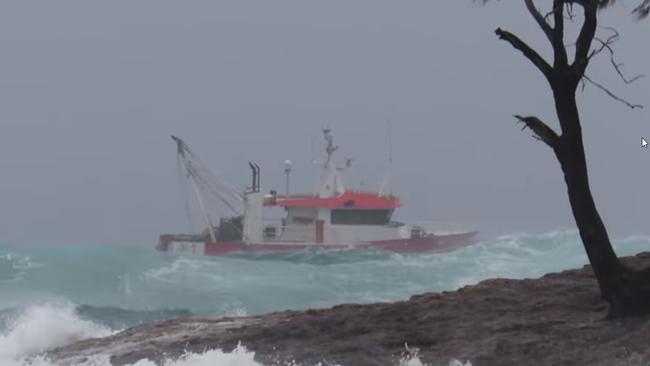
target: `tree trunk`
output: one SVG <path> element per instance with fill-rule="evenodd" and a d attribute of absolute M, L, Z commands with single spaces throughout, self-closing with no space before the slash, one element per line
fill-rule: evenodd
<path fill-rule="evenodd" d="M 596 277 L 603 297 L 610 305 L 609 318 L 616 318 L 650 313 L 650 273 L 634 271 L 624 267 L 618 259 L 612 247 L 604 224 L 599 215 L 589 187 L 587 167 L 578 111 L 576 103 L 574 89 L 560 81 L 553 86 L 553 92 L 557 115 L 564 132 L 554 150 L 563 171 L 571 207 L 582 241 Z"/>
<path fill-rule="evenodd" d="M 606 3 L 599 1 L 583 1 L 553 0 L 553 10 L 548 15 L 553 15 L 553 27 L 548 23 L 545 16 L 537 10 L 533 0 L 526 0 L 525 5 L 550 42 L 553 48 L 554 60 L 552 66 L 536 51 L 514 34 L 498 28 L 494 31 L 498 37 L 508 42 L 525 56 L 544 76 L 551 86 L 561 130 L 561 136 L 538 118 L 533 116 L 515 116 L 526 128 L 530 128 L 538 139 L 552 147 L 563 171 L 573 214 L 585 249 L 598 282 L 602 296 L 610 303 L 609 317 L 621 317 L 645 314 L 650 314 L 650 268 L 641 271 L 628 269 L 619 261 L 612 247 L 605 227 L 597 211 L 590 189 L 579 115 L 576 103 L 575 92 L 592 57 L 604 49 L 590 50 L 598 24 L 597 14 L 598 8 Z M 564 16 L 565 6 L 580 5 L 584 11 L 584 21 L 574 45 L 575 53 L 573 64 L 568 64 L 567 51 L 564 41 Z M 609 46 L 609 42 L 602 42 L 604 48 Z"/>

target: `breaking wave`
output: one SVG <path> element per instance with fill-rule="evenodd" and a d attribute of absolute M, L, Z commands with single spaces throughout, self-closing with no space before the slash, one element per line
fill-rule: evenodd
<path fill-rule="evenodd" d="M 0 365 L 21 365 L 26 363 L 25 358 L 42 352 L 48 349 L 61 346 L 83 339 L 110 335 L 112 331 L 104 327 L 80 318 L 76 315 L 72 306 L 58 306 L 46 304 L 46 305 L 28 307 L 21 311 L 14 319 L 10 319 L 5 330 L 0 336 Z M 43 364 L 44 360 L 35 359 L 28 362 L 37 365 Z"/>
<path fill-rule="evenodd" d="M 10 321 L 8 326 L 0 336 L 0 365 L 7 366 L 49 366 L 54 364 L 40 355 L 43 351 L 68 344 L 79 340 L 110 335 L 113 331 L 103 326 L 84 319 L 80 316 L 72 305 L 55 305 L 47 304 L 27 308 Z M 215 349 L 202 354 L 187 354 L 179 360 L 169 361 L 164 366 L 195 366 L 212 365 L 255 366 L 259 365 L 254 359 L 254 353 L 248 351 L 241 345 L 228 354 Z M 77 365 L 91 366 L 111 366 L 107 356 L 98 355 Z M 152 366 L 155 364 L 148 360 L 139 360 L 134 366 Z"/>

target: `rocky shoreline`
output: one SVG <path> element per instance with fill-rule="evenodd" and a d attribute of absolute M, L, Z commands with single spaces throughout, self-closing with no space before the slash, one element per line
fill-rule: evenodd
<path fill-rule="evenodd" d="M 601 299 L 590 266 L 582 268 L 525 280 L 491 279 L 450 292 L 422 294 L 401 302 L 368 304 L 346 304 L 327 309 L 277 312 L 259 316 L 214 319 L 206 318 L 179 319 L 138 326 L 108 337 L 86 340 L 49 351 L 46 355 L 57 364 L 72 365 L 96 354 L 109 354 L 113 365 L 123 365 L 146 358 L 157 361 L 178 357 L 187 351 L 198 353 L 218 348 L 229 352 L 240 343 L 256 354 L 256 359 L 268 365 L 291 361 L 310 366 L 319 362 L 358 366 L 373 365 L 397 365 L 407 352 L 405 344 L 413 351 L 417 348 L 419 360 L 428 365 L 448 365 L 451 359 L 471 362 L 473 366 L 514 365 L 650 365 L 650 318 L 640 318 L 623 321 L 606 321 L 607 304 Z M 627 264 L 634 267 L 650 267 L 650 252 L 622 259 Z"/>

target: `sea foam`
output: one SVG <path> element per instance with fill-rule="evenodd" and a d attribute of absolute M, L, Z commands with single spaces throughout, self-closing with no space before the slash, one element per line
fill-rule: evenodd
<path fill-rule="evenodd" d="M 44 351 L 48 349 L 64 345 L 79 340 L 87 338 L 105 336 L 113 333 L 108 329 L 80 318 L 75 314 L 73 305 L 58 305 L 44 304 L 46 305 L 32 306 L 24 309 L 15 319 L 11 320 L 4 334 L 0 335 L 0 364 L 4 365 Z"/>

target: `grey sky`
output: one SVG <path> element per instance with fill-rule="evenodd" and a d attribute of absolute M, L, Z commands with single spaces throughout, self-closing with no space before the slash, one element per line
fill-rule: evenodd
<path fill-rule="evenodd" d="M 3 2 L 0 7 L 0 243 L 60 242 L 154 244 L 159 233 L 182 231 L 187 227 L 176 171 L 174 146 L 168 135 L 179 134 L 213 168 L 239 187 L 249 183 L 248 159 L 261 165 L 263 188 L 283 189 L 282 160 L 289 158 L 295 162 L 294 188 L 312 189 L 315 169 L 310 165 L 312 138 L 318 154 L 322 149 L 321 126 L 333 126 L 341 156 L 355 157 L 355 171 L 347 176 L 347 184 L 354 187 L 363 176 L 366 188 L 378 188 L 386 169 L 386 118 L 391 118 L 393 147 L 392 188 L 406 203 L 398 217 L 467 222 L 489 234 L 573 227 L 562 178 L 551 151 L 515 125 L 512 114 L 535 114 L 555 124 L 548 86 L 522 56 L 492 34 L 497 25 L 511 30 L 546 51 L 543 38 L 519 2 L 501 1 L 482 7 L 467 1 L 235 1 L 111 1 Z M 650 137 L 648 111 L 631 111 L 589 86 L 580 99 L 593 190 L 602 214 L 614 235 L 647 233 L 650 173 L 650 152 L 640 149 L 640 137 Z M 602 15 L 602 25 L 615 25 L 623 36 L 616 49 L 628 72 L 648 73 L 650 62 L 647 38 L 650 22 L 632 22 L 628 9 L 620 4 Z M 588 73 L 630 100 L 650 106 L 650 79 L 625 87 L 602 58 Z"/>

